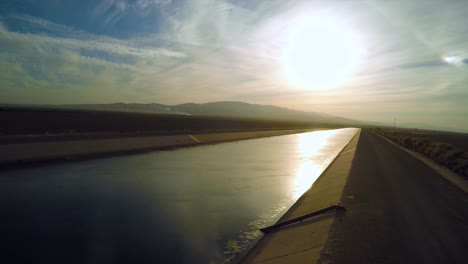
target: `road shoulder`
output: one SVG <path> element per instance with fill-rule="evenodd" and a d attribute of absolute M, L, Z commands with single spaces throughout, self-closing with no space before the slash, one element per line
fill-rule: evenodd
<path fill-rule="evenodd" d="M 462 190 L 466 193 L 468 193 L 468 180 L 463 179 L 460 175 L 457 174 L 445 167 L 437 163 L 431 159 L 418 152 L 405 148 L 386 138 L 373 132 L 372 133 L 380 137 L 389 143 L 399 148 L 412 156 L 426 165 L 433 170 L 439 175 L 456 186 Z"/>

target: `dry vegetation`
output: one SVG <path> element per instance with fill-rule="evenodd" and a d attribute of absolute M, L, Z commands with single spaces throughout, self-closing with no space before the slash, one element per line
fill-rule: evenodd
<path fill-rule="evenodd" d="M 462 150 L 450 144 L 443 142 L 433 140 L 430 135 L 418 134 L 407 132 L 388 130 L 377 128 L 372 131 L 385 137 L 408 149 L 421 153 L 458 174 L 468 179 L 468 152 Z"/>

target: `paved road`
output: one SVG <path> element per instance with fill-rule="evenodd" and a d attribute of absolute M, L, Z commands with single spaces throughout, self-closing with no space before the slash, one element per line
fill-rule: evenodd
<path fill-rule="evenodd" d="M 357 147 L 356 154 L 350 174 L 342 196 L 342 202 L 348 211 L 336 218 L 331 228 L 329 239 L 319 262 L 326 263 L 468 263 L 468 196 L 420 162 L 401 150 L 368 131 L 363 130 Z"/>

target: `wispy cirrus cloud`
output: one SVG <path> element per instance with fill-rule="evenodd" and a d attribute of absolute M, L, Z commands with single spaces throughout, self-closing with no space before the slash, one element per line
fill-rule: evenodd
<path fill-rule="evenodd" d="M 233 88 L 239 83 L 238 79 L 255 79 L 252 73 L 246 73 L 253 68 L 247 64 L 242 66 L 243 60 L 237 57 L 235 49 L 230 50 L 220 45 L 211 45 L 204 42 L 199 45 L 194 45 L 180 39 L 154 35 L 148 37 L 122 40 L 104 36 L 98 36 L 38 18 L 15 16 L 16 21 L 23 19 L 27 26 L 49 34 L 36 34 L 12 32 L 5 28 L 1 29 L 1 35 L 4 39 L 3 48 L 15 57 L 20 74 L 28 76 L 20 82 L 8 82 L 10 97 L 3 97 L 8 99 L 21 98 L 21 89 L 30 86 L 41 87 L 40 89 L 52 89 L 56 92 L 62 89 L 68 89 L 73 86 L 97 87 L 99 83 L 107 83 L 118 88 L 119 93 L 135 91 L 152 95 L 159 100 L 170 102 L 186 93 L 186 100 L 196 99 L 200 100 L 210 98 L 205 93 L 211 91 L 214 100 L 219 99 L 220 93 L 227 94 L 241 92 Z M 61 101 L 83 100 L 79 97 L 62 97 Z M 184 91 L 188 89 L 194 92 L 189 94 Z M 7 70 L 4 75 L 9 75 Z M 16 48 L 23 46 L 21 50 Z M 233 70 L 227 73 L 227 69 Z"/>

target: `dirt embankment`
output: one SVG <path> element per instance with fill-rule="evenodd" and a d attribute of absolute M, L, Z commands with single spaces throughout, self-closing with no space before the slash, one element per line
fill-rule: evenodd
<path fill-rule="evenodd" d="M 418 152 L 428 157 L 458 174 L 467 179 L 468 177 L 468 152 L 447 143 L 435 140 L 432 136 L 419 133 L 413 133 L 375 128 L 377 129 L 372 129 L 372 131 L 389 139 L 405 148 Z"/>
<path fill-rule="evenodd" d="M 249 139 L 282 135 L 306 132 L 314 129 L 296 129 L 292 130 L 259 131 L 243 132 L 215 133 L 184 135 L 161 136 L 145 137 L 136 137 L 101 139 L 85 140 L 60 141 L 7 144 L 0 144 L 0 167 L 6 167 L 47 162 L 79 159 L 113 155 L 117 155 L 156 150 L 177 148 L 191 146 Z"/>
<path fill-rule="evenodd" d="M 285 120 L 269 120 L 246 118 L 210 117 L 203 116 L 173 115 L 152 114 L 123 112 L 110 112 L 86 110 L 38 109 L 0 109 L 0 136 L 41 135 L 48 137 L 55 135 L 65 135 L 69 137 L 77 136 L 98 137 L 102 134 L 115 134 L 116 136 L 130 134 L 154 135 L 158 134 L 173 135 L 177 133 L 191 134 L 196 133 L 211 133 L 244 131 L 277 130 L 295 129 L 317 127 L 342 128 L 344 125 L 326 123 L 289 121 Z"/>

